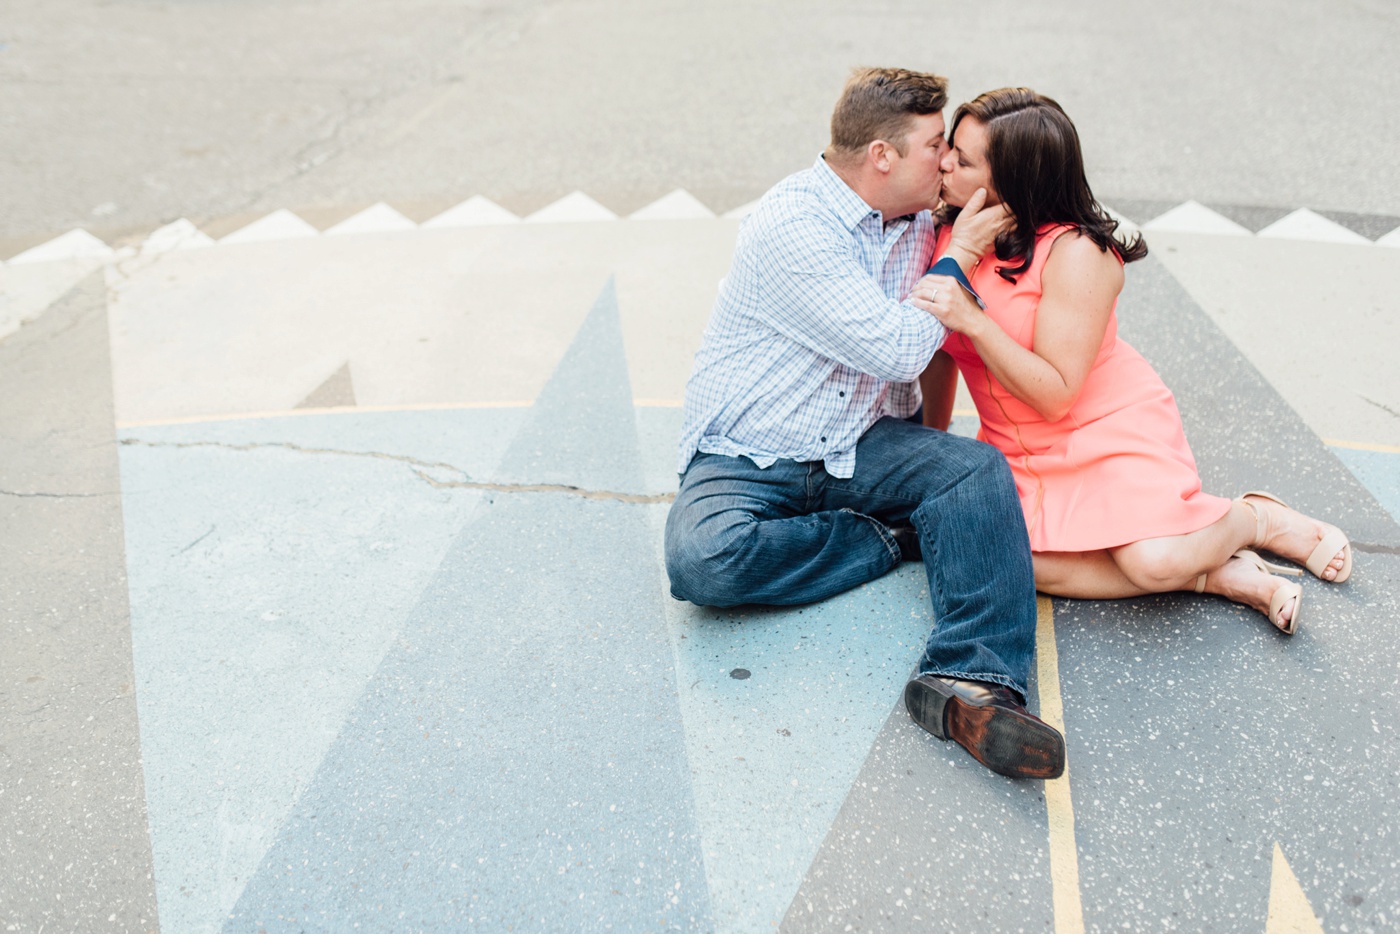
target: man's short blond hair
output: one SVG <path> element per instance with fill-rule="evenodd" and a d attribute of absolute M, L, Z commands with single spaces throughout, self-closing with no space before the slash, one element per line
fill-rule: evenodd
<path fill-rule="evenodd" d="M 906 155 L 906 139 L 914 116 L 940 113 L 947 104 L 947 78 L 898 68 L 856 68 L 848 80 L 834 109 L 831 121 L 831 152 L 839 158 L 855 158 L 873 141 L 882 140 L 892 145 L 901 156 Z"/>

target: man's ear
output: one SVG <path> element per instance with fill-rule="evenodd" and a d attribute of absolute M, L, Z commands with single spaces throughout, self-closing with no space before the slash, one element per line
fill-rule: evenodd
<path fill-rule="evenodd" d="M 893 157 L 898 153 L 888 142 L 881 140 L 874 140 L 868 144 L 866 154 L 867 162 L 877 171 L 883 174 L 888 174 L 892 168 Z"/>

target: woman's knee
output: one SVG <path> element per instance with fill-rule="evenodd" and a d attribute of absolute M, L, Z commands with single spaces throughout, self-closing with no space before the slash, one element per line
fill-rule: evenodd
<path fill-rule="evenodd" d="M 1115 562 L 1124 575 L 1135 585 L 1150 593 L 1160 593 L 1180 588 L 1184 580 L 1192 576 L 1196 569 L 1190 566 L 1186 555 L 1168 539 L 1157 539 L 1137 542 L 1117 549 L 1112 553 Z"/>

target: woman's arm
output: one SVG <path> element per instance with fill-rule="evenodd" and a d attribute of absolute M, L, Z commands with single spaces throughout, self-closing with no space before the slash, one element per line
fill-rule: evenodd
<path fill-rule="evenodd" d="M 1021 346 L 970 300 L 950 277 L 937 291 L 936 300 L 929 303 L 927 289 L 916 289 L 909 299 L 932 313 L 951 330 L 964 334 L 973 344 L 990 372 L 1014 397 L 1030 406 L 1051 422 L 1064 417 L 1076 401 L 1096 357 L 1123 280 L 1122 266 L 1114 255 L 1099 250 L 1092 241 L 1071 231 L 1056 239 L 1042 273 L 1042 296 L 1038 306 L 1032 351 Z"/>
<path fill-rule="evenodd" d="M 951 421 L 956 389 L 957 368 L 952 358 L 947 352 L 940 350 L 932 358 L 929 365 L 920 376 L 923 404 L 923 422 L 925 426 L 947 431 Z"/>

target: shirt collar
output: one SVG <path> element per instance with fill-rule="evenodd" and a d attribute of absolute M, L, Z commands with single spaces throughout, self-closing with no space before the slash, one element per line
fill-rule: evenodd
<path fill-rule="evenodd" d="M 827 163 L 823 156 L 819 154 L 814 165 L 814 176 L 816 185 L 826 197 L 827 202 L 847 229 L 853 230 L 866 218 L 873 214 L 879 217 L 880 213 L 867 204 Z"/>

